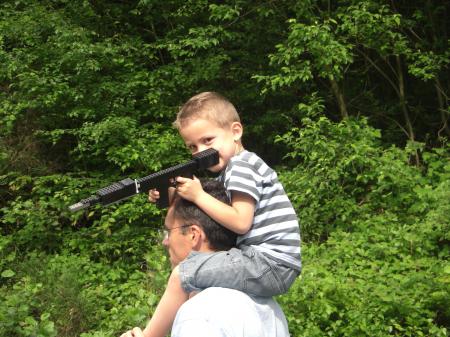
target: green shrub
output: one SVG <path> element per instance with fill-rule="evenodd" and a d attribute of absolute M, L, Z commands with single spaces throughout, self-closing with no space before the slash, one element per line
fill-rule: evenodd
<path fill-rule="evenodd" d="M 3 273 L 1 278 L 0 297 L 2 305 L 0 309 L 0 336 L 29 336 L 33 335 L 45 337 L 56 336 L 67 337 L 99 335 L 103 333 L 108 336 L 118 335 L 126 329 L 135 326 L 143 326 L 158 302 L 168 274 L 167 262 L 161 249 L 150 248 L 147 266 L 120 264 L 111 265 L 90 261 L 89 258 L 75 255 L 62 255 L 28 254 L 27 259 L 17 264 L 12 273 Z"/>
<path fill-rule="evenodd" d="M 281 172 L 280 177 L 298 213 L 301 224 L 303 239 L 307 241 L 324 241 L 335 229 L 353 230 L 354 224 L 352 220 L 376 213 L 382 213 L 387 210 L 396 211 L 410 208 L 417 200 L 413 189 L 424 184 L 424 180 L 419 169 L 408 164 L 409 153 L 394 147 L 383 149 L 380 143 L 380 132 L 367 125 L 365 120 L 347 119 L 336 124 L 323 116 L 315 120 L 308 118 L 303 119 L 303 127 L 293 129 L 278 139 L 290 147 L 289 157 L 295 159 L 299 165 L 292 170 Z M 398 216 L 409 217 L 403 211 Z"/>
<path fill-rule="evenodd" d="M 297 209 L 306 241 L 303 246 L 303 272 L 288 294 L 279 297 L 288 319 L 292 336 L 449 336 L 450 270 L 448 266 L 450 225 L 450 163 L 448 159 L 448 150 L 444 148 L 422 153 L 423 167 L 415 167 L 408 164 L 408 150 L 393 148 L 383 150 L 373 142 L 373 131 L 354 126 L 360 122 L 350 120 L 335 124 L 321 118 L 318 122 L 306 121 L 305 130 L 297 130 L 301 138 L 283 138 L 297 150 L 290 155 L 303 160 L 293 172 L 282 172 L 281 177 L 285 179 Z M 328 128 L 334 128 L 333 134 L 347 133 L 343 139 L 332 137 L 322 138 Z M 351 133 L 355 134 L 352 141 L 354 148 L 344 141 Z M 314 141 L 318 147 L 306 147 Z M 316 241 L 320 236 L 328 239 Z M 363 137 L 370 137 L 366 143 Z"/>
<path fill-rule="evenodd" d="M 450 271 L 447 262 L 449 256 L 448 251 L 440 258 L 436 258 L 434 250 L 420 245 L 422 240 L 426 241 L 427 237 L 421 230 L 425 227 L 430 227 L 434 224 L 425 222 L 412 227 L 399 224 L 395 215 L 389 213 L 374 217 L 359 225 L 364 231 L 348 233 L 338 230 L 332 233 L 327 242 L 319 246 L 315 244 L 305 245 L 303 251 L 304 268 L 301 276 L 287 295 L 280 296 L 279 300 L 288 319 L 292 336 L 384 336 L 388 335 L 405 336 L 448 336 L 450 313 L 448 306 L 450 299 Z"/>

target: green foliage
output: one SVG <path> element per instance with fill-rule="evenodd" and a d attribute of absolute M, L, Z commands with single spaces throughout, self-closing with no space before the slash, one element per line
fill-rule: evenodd
<path fill-rule="evenodd" d="M 170 268 L 158 238 L 164 215 L 142 195 L 106 208 L 95 207 L 85 212 L 69 213 L 67 206 L 126 176 L 140 177 L 187 159 L 188 154 L 171 124 L 180 104 L 198 91 L 215 90 L 227 95 L 237 107 L 245 127 L 245 147 L 258 153 L 277 170 L 300 218 L 304 244 L 304 273 L 288 294 L 280 297 L 293 336 L 448 336 L 449 275 L 448 258 L 450 198 L 448 78 L 447 3 L 364 1 L 329 2 L 319 1 L 184 1 L 141 0 L 136 2 L 7 0 L 0 3 L 0 244 L 0 336 L 116 336 L 131 326 L 143 326 L 155 307 L 166 282 Z M 414 167 L 409 160 L 417 154 L 418 161 Z"/>
<path fill-rule="evenodd" d="M 259 81 L 264 81 L 267 87 L 274 91 L 283 87 L 293 85 L 297 82 L 307 82 L 313 80 L 314 77 L 337 80 L 342 78 L 346 66 L 352 62 L 352 54 L 345 42 L 339 41 L 333 33 L 336 22 L 332 19 L 321 24 L 307 25 L 303 23 L 299 23 L 294 19 L 288 20 L 289 26 L 289 33 L 286 43 L 277 45 L 277 53 L 270 56 L 270 64 L 279 67 L 280 71 L 278 74 L 269 76 L 254 76 Z M 268 91 L 265 88 L 263 92 Z"/>
<path fill-rule="evenodd" d="M 42 284 L 31 284 L 29 278 L 25 278 L 17 282 L 6 297 L 3 287 L 0 290 L 0 297 L 2 300 L 2 307 L 0 310 L 0 331 L 2 335 L 21 336 L 28 336 L 51 337 L 57 336 L 54 322 L 49 319 L 49 312 L 44 312 L 40 315 L 36 315 L 34 308 L 38 305 L 36 295 L 42 287 Z"/>
<path fill-rule="evenodd" d="M 146 267 L 129 261 L 112 266 L 108 263 L 95 262 L 86 257 L 67 253 L 52 256 L 33 253 L 27 255 L 27 259 L 14 264 L 15 274 L 3 272 L 0 281 L 0 298 L 3 304 L 0 310 L 0 331 L 1 335 L 26 336 L 36 334 L 40 336 L 66 336 L 95 335 L 102 332 L 109 336 L 117 335 L 127 327 L 145 323 L 151 309 L 155 307 L 160 296 L 168 275 L 166 262 L 161 249 L 146 248 L 151 257 Z"/>
<path fill-rule="evenodd" d="M 304 250 L 304 259 L 310 263 L 305 266 L 302 277 L 288 294 L 278 299 L 285 309 L 293 336 L 321 336 L 325 335 L 342 336 L 384 336 L 388 335 L 411 336 L 447 336 L 449 312 L 446 304 L 449 300 L 450 277 L 444 260 L 438 260 L 424 250 L 420 254 L 408 252 L 409 248 L 407 242 L 402 246 L 397 244 L 405 233 L 411 234 L 403 228 L 387 231 L 385 227 L 392 226 L 385 215 L 382 219 L 373 218 L 365 224 L 368 228 L 363 232 L 350 235 L 342 232 L 335 232 L 327 243 L 319 247 L 307 246 Z M 416 235 L 421 235 L 417 230 Z"/>
<path fill-rule="evenodd" d="M 321 336 L 325 335 L 342 336 L 383 336 L 388 335 L 411 336 L 448 336 L 448 324 L 450 312 L 448 308 L 450 284 L 450 271 L 447 263 L 450 252 L 448 245 L 450 229 L 450 221 L 448 217 L 450 194 L 448 175 L 448 162 L 440 171 L 441 179 L 436 179 L 432 185 L 414 186 L 417 197 L 411 208 L 388 210 L 378 214 L 370 212 L 361 216 L 350 217 L 347 221 L 354 230 L 350 233 L 339 229 L 331 233 L 327 241 L 320 245 L 311 244 L 303 246 L 304 268 L 301 278 L 287 295 L 283 295 L 279 299 L 285 309 L 294 336 Z M 416 215 L 415 220 L 407 223 L 401 220 L 403 213 L 410 214 L 413 210 Z M 431 166 L 443 164 L 439 157 L 435 156 Z M 417 207 L 423 208 L 418 212 Z"/>
<path fill-rule="evenodd" d="M 355 225 L 349 220 L 369 214 L 381 213 L 387 210 L 396 211 L 410 208 L 415 203 L 414 188 L 422 183 L 421 171 L 409 165 L 407 152 L 394 148 L 383 149 L 380 145 L 380 131 L 367 126 L 366 121 L 346 120 L 336 124 L 321 116 L 316 119 L 306 118 L 302 120 L 303 128 L 295 128 L 278 139 L 288 145 L 291 149 L 288 156 L 300 163 L 296 169 L 284 174 L 282 178 L 292 200 L 298 210 L 302 225 L 303 236 L 306 241 L 322 240 L 336 228 L 352 230 Z M 402 220 L 408 221 L 409 214 L 404 214 Z"/>

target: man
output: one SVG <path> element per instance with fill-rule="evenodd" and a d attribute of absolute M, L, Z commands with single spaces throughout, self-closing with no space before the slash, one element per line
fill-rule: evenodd
<path fill-rule="evenodd" d="M 179 309 L 172 328 L 172 337 L 265 337 L 282 337 L 289 336 L 287 325 L 283 312 L 276 302 L 270 298 L 256 298 L 235 290 L 220 288 L 208 288 L 189 300 Z M 171 264 L 173 268 L 183 261 L 201 252 L 206 253 L 227 250 L 235 246 L 236 234 L 221 226 L 208 216 L 194 204 L 182 198 L 176 198 L 169 210 L 165 220 L 165 232 L 163 244 L 168 250 Z M 203 190 L 217 199 L 229 204 L 227 195 L 222 183 L 209 180 L 202 182 Z M 125 333 L 120 337 L 145 337 L 148 331 L 135 328 Z"/>

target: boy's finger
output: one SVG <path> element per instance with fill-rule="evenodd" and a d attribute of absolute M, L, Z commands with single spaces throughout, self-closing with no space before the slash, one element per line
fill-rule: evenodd
<path fill-rule="evenodd" d="M 176 178 L 176 182 L 179 183 L 183 184 L 184 183 L 189 179 L 184 177 L 179 176 L 177 177 Z"/>
<path fill-rule="evenodd" d="M 156 189 L 152 189 L 150 190 L 149 190 L 148 194 L 148 198 L 149 202 L 153 202 L 152 203 L 156 202 L 157 198 L 158 200 L 160 196 L 158 191 Z"/>
<path fill-rule="evenodd" d="M 150 189 L 148 193 L 149 195 L 150 197 L 150 195 L 153 196 L 157 196 L 159 195 L 159 191 L 158 191 L 155 189 Z"/>

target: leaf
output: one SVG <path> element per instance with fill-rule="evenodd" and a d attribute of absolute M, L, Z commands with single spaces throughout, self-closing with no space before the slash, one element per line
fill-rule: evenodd
<path fill-rule="evenodd" d="M 14 276 L 15 274 L 15 272 L 9 269 L 5 270 L 4 270 L 1 275 L 2 277 L 6 278 L 10 278 Z"/>
<path fill-rule="evenodd" d="M 445 275 L 446 274 L 450 274 L 450 266 L 448 265 L 446 266 L 445 266 L 443 271 Z"/>

